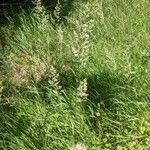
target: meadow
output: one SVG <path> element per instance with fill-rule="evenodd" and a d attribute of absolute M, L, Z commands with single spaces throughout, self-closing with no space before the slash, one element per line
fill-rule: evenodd
<path fill-rule="evenodd" d="M 0 137 L 0 150 L 150 150 L 150 0 L 80 0 L 57 2 L 52 11 L 42 5 L 40 0 L 38 0 L 35 7 L 30 11 L 23 10 L 12 17 L 8 17 L 7 23 L 1 23 L 0 32 Z"/>

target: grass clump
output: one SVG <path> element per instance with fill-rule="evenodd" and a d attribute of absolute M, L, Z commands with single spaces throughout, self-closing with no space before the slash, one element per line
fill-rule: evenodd
<path fill-rule="evenodd" d="M 1 31 L 5 31 L 6 39 L 1 46 L 0 71 L 0 149 L 23 150 L 30 149 L 36 150 L 40 149 L 45 150 L 55 149 L 82 150 L 96 150 L 103 149 L 108 150 L 115 149 L 119 150 L 150 149 L 150 110 L 149 101 L 150 97 L 149 78 L 150 71 L 149 64 L 150 60 L 149 45 L 150 30 L 149 29 L 150 21 L 149 23 L 150 3 L 147 1 L 108 1 L 96 0 L 94 1 L 75 1 L 71 6 L 69 16 L 63 16 L 64 7 L 62 2 L 58 1 L 54 10 L 51 14 L 41 5 L 41 1 L 36 2 L 37 5 L 30 15 L 25 13 L 19 14 L 19 22 L 16 27 L 15 20 L 10 22 L 11 26 L 2 27 Z M 63 3 L 66 5 L 67 1 Z"/>

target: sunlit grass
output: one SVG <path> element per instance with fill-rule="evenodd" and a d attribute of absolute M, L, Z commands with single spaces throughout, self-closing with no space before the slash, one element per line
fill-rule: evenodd
<path fill-rule="evenodd" d="M 102 149 L 109 150 L 113 149 L 122 150 L 132 150 L 136 149 L 141 150 L 150 150 L 150 108 L 149 104 L 150 96 L 150 89 L 149 85 L 150 81 L 150 55 L 149 51 L 150 29 L 150 1 L 115 1 L 111 0 L 105 1 L 96 0 L 89 3 L 79 1 L 73 3 L 73 7 L 64 19 L 62 13 L 58 13 L 61 9 L 54 10 L 57 15 L 52 16 L 48 19 L 47 12 L 38 14 L 38 19 L 35 13 L 29 15 L 22 13 L 18 15 L 19 21 L 16 27 L 15 21 L 10 21 L 10 25 L 0 29 L 4 34 L 5 39 L 1 48 L 0 57 L 0 87 L 0 149 L 25 150 L 35 150 L 39 149 L 46 150 L 56 149 L 85 150 L 98 150 Z"/>

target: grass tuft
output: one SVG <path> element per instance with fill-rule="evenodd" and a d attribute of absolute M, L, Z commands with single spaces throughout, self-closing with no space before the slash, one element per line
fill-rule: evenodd
<path fill-rule="evenodd" d="M 110 0 L 106 1 L 99 0 L 87 1 L 65 1 L 64 4 L 60 1 L 58 1 L 53 11 L 49 12 L 42 4 L 40 0 L 36 0 L 36 6 L 30 14 L 23 12 L 9 21 L 9 25 L 1 27 L 0 62 L 0 149 L 5 150 L 39 150 L 63 149 L 66 150 L 98 150 L 102 149 L 107 150 L 149 150 L 150 148 L 150 89 L 149 85 L 150 81 L 150 55 L 149 50 L 150 28 L 150 1 L 129 0 L 119 1 Z M 68 7 L 65 13 L 64 6 Z M 70 9 L 67 3 L 71 4 Z"/>

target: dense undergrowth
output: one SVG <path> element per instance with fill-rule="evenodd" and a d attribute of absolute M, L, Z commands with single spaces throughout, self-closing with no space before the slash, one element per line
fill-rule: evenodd
<path fill-rule="evenodd" d="M 0 150 L 56 150 L 54 149 L 63 150 L 134 150 L 150 150 L 150 89 L 149 85 L 150 81 L 150 46 L 149 42 L 150 38 L 150 2 L 147 0 L 117 0 L 109 0 L 105 1 L 99 0 L 91 1 L 74 1 L 70 7 L 58 2 L 54 11 L 50 13 L 41 6 L 39 2 L 30 15 L 26 13 L 16 14 L 16 20 L 9 19 L 9 25 L 1 27 L 1 33 L 2 37 L 0 56 Z"/>

